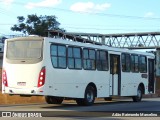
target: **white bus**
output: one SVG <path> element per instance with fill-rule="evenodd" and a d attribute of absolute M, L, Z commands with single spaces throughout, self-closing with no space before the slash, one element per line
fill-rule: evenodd
<path fill-rule="evenodd" d="M 2 83 L 2 93 L 13 95 L 28 96 L 45 96 L 46 102 L 49 104 L 61 104 L 65 98 L 70 98 L 76 100 L 78 105 L 92 105 L 96 98 L 103 98 L 106 100 L 112 100 L 112 97 L 117 96 L 121 96 L 132 97 L 135 102 L 141 101 L 143 94 L 155 93 L 155 88 L 154 61 L 155 57 L 153 54 L 140 52 L 124 49 L 110 47 L 102 45 L 97 45 L 78 42 L 71 41 L 67 41 L 60 38 L 53 38 L 45 37 L 31 36 L 29 37 L 24 37 L 9 39 L 5 41 L 4 56 L 3 60 Z"/>

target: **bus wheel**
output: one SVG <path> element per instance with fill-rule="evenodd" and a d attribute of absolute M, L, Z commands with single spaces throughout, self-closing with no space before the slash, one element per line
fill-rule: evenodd
<path fill-rule="evenodd" d="M 76 99 L 77 104 L 83 106 L 88 106 L 93 105 L 93 104 L 95 100 L 95 90 L 92 86 L 88 86 L 86 89 L 85 94 L 85 98 L 80 99 Z"/>
<path fill-rule="evenodd" d="M 49 96 L 45 96 L 45 99 L 48 104 L 61 104 L 62 103 L 64 98 L 60 97 Z"/>
<path fill-rule="evenodd" d="M 139 85 L 137 92 L 137 96 L 133 96 L 132 98 L 134 102 L 140 102 L 142 99 L 142 89 Z"/>
<path fill-rule="evenodd" d="M 112 97 L 107 97 L 103 99 L 106 101 L 112 101 Z"/>

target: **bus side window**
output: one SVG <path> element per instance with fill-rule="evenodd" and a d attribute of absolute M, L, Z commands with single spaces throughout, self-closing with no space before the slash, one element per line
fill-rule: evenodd
<path fill-rule="evenodd" d="M 73 69 L 82 69 L 82 59 L 81 52 L 81 48 L 77 47 L 75 47 L 69 46 L 68 49 L 68 68 Z"/>
<path fill-rule="evenodd" d="M 82 57 L 81 54 L 82 56 L 81 52 L 81 48 L 73 48 L 75 61 L 75 69 L 82 69 Z"/>
<path fill-rule="evenodd" d="M 122 71 L 125 72 L 130 72 L 131 65 L 129 64 L 131 63 L 130 60 L 130 54 L 124 53 L 123 52 L 121 56 L 122 66 Z"/>
<path fill-rule="evenodd" d="M 96 69 L 96 65 L 94 64 L 96 64 L 95 60 L 96 62 L 95 57 L 95 50 L 93 49 L 84 48 L 83 51 L 83 65 L 84 69 L 89 70 L 95 70 Z"/>
<path fill-rule="evenodd" d="M 135 72 L 138 72 L 139 70 L 139 60 L 137 54 L 135 57 Z"/>
<path fill-rule="evenodd" d="M 131 65 L 130 58 L 130 54 L 126 54 L 126 72 L 130 72 L 130 67 L 131 67 L 130 63 Z"/>
<path fill-rule="evenodd" d="M 97 70 L 102 71 L 107 71 L 108 69 L 108 52 L 107 51 L 97 50 L 96 58 L 96 62 Z"/>
<path fill-rule="evenodd" d="M 122 70 L 124 73 L 126 66 L 125 54 L 123 52 L 121 56 L 122 66 Z"/>
<path fill-rule="evenodd" d="M 73 48 L 72 47 L 68 47 L 68 68 L 73 69 L 74 67 L 74 63 L 73 52 Z"/>
<path fill-rule="evenodd" d="M 139 72 L 139 59 L 138 55 L 131 55 L 131 71 L 134 72 Z"/>
<path fill-rule="evenodd" d="M 53 67 L 58 68 L 66 69 L 65 68 L 67 67 L 66 58 L 66 46 L 64 45 L 52 44 L 51 47 L 51 61 L 53 65 Z"/>
<path fill-rule="evenodd" d="M 140 56 L 139 59 L 139 71 L 142 73 L 146 73 L 147 71 L 147 60 L 145 56 Z"/>

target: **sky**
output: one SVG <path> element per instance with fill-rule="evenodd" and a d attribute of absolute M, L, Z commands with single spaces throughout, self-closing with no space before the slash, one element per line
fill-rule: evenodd
<path fill-rule="evenodd" d="M 60 28 L 64 28 L 68 32 L 92 33 L 111 34 L 119 33 L 152 32 L 160 32 L 160 1 L 158 0 L 0 0 L 0 35 L 8 35 L 21 34 L 18 32 L 14 32 L 9 29 L 14 25 L 18 23 L 17 20 L 17 16 L 22 16 L 26 17 L 31 14 L 37 14 L 38 16 L 43 15 L 55 15 L 60 23 Z"/>

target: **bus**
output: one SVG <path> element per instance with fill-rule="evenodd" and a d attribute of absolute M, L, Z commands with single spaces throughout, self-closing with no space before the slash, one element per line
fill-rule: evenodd
<path fill-rule="evenodd" d="M 45 99 L 48 104 L 61 104 L 64 99 L 74 99 L 78 105 L 84 105 L 86 106 L 93 105 L 95 101 L 95 98 L 103 98 L 106 100 L 112 100 L 113 97 L 117 96 L 131 97 L 134 102 L 138 102 L 142 100 L 142 95 L 145 94 L 155 93 L 155 58 L 154 54 L 145 52 L 140 52 L 126 49 L 111 47 L 103 45 L 98 45 L 86 43 L 63 40 L 62 38 L 41 37 L 37 36 L 28 36 L 26 37 L 21 37 L 9 39 L 5 40 L 4 55 L 3 59 L 2 82 L 2 93 L 11 95 L 30 96 L 45 96 Z"/>

